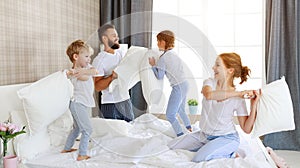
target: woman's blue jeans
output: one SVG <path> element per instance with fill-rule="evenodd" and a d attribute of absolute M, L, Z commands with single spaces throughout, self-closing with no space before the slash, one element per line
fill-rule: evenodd
<path fill-rule="evenodd" d="M 196 132 L 194 132 L 190 134 L 185 135 L 176 139 L 172 140 L 168 145 L 170 149 L 182 149 L 189 150 L 195 152 L 196 152 L 196 154 L 192 160 L 193 162 L 197 162 L 208 161 L 213 159 L 224 158 L 231 158 L 235 156 L 235 154 L 234 154 L 237 150 L 239 146 L 240 142 L 239 136 L 237 132 L 235 133 L 225 135 L 215 136 L 207 135 L 200 131 Z"/>

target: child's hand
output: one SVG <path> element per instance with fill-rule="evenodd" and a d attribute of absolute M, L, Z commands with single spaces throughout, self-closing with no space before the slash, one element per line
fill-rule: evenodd
<path fill-rule="evenodd" d="M 156 65 L 155 64 L 155 58 L 153 57 L 149 57 L 148 60 L 149 60 L 149 64 L 152 66 Z"/>
<path fill-rule="evenodd" d="M 82 77 L 80 76 L 85 75 L 85 70 L 82 68 L 75 68 L 74 71 L 73 76 L 77 78 Z"/>
<path fill-rule="evenodd" d="M 76 70 L 74 69 L 70 69 L 68 70 L 67 71 L 67 76 L 70 77 L 71 77 L 75 76 L 76 72 Z"/>

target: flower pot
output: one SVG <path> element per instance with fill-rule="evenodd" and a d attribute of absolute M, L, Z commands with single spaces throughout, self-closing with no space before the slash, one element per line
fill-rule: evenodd
<path fill-rule="evenodd" d="M 4 168 L 17 168 L 18 164 L 18 157 L 14 155 L 9 155 L 11 156 L 7 156 L 3 157 L 3 164 Z"/>
<path fill-rule="evenodd" d="M 197 114 L 198 110 L 198 106 L 189 106 L 189 110 L 190 114 Z"/>

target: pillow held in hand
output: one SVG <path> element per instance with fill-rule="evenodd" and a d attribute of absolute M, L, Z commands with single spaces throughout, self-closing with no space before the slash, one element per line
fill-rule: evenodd
<path fill-rule="evenodd" d="M 22 162 L 26 162 L 26 160 L 34 159 L 37 155 L 42 153 L 50 149 L 50 139 L 47 132 L 47 129 L 43 129 L 39 131 L 39 132 L 32 136 L 29 135 L 28 130 L 28 123 L 26 122 L 26 118 L 24 112 L 25 111 L 18 111 L 14 110 L 10 112 L 10 114 L 12 123 L 22 127 L 22 126 L 26 126 L 25 131 L 27 132 L 25 133 L 15 137 L 13 140 L 14 149 L 18 157 Z"/>
<path fill-rule="evenodd" d="M 30 135 L 32 135 L 44 129 L 52 122 L 68 110 L 70 100 L 73 94 L 73 86 L 67 77 L 65 71 L 58 71 L 43 78 L 33 83 L 32 84 L 21 89 L 17 92 L 19 97 L 22 101 L 25 114 L 28 124 Z"/>
<path fill-rule="evenodd" d="M 289 89 L 284 76 L 279 80 L 277 80 L 268 84 L 262 88 L 262 95 L 258 103 L 257 113 L 256 120 L 252 132 L 252 137 L 258 137 L 267 134 L 282 131 L 293 130 L 295 129 L 294 116 L 292 100 L 291 98 Z"/>

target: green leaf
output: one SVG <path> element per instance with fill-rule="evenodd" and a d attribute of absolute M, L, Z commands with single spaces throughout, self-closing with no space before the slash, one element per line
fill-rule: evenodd
<path fill-rule="evenodd" d="M 197 106 L 198 105 L 198 101 L 195 99 L 189 99 L 188 102 L 187 102 L 189 106 Z"/>

